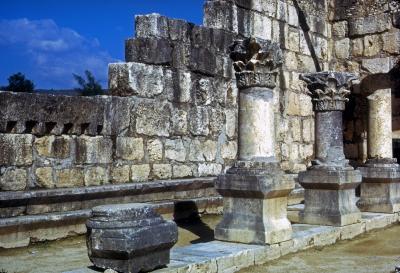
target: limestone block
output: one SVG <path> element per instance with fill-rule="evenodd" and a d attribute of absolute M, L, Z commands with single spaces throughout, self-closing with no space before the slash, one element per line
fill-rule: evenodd
<path fill-rule="evenodd" d="M 143 97 L 152 98 L 163 93 L 168 95 L 173 93 L 172 89 L 173 89 L 172 83 L 173 83 L 171 70 L 160 66 L 143 64 L 141 63 L 130 62 L 128 63 L 115 63 L 109 64 L 109 89 L 113 95 L 127 96 L 136 95 Z"/>
<path fill-rule="evenodd" d="M 225 112 L 226 121 L 225 128 L 226 134 L 229 139 L 232 139 L 236 137 L 237 131 L 236 133 L 237 127 L 237 114 L 236 110 L 231 109 L 227 109 Z"/>
<path fill-rule="evenodd" d="M 178 101 L 182 103 L 189 102 L 191 99 L 192 81 L 191 74 L 192 73 L 180 70 L 179 70 L 177 75 L 179 84 L 179 93 L 177 97 L 178 97 Z"/>
<path fill-rule="evenodd" d="M 144 155 L 144 147 L 143 140 L 142 138 L 126 137 L 117 137 L 116 140 L 116 156 L 121 159 L 126 160 L 132 160 L 130 161 L 136 160 L 140 161 L 143 159 Z"/>
<path fill-rule="evenodd" d="M 111 138 L 99 136 L 94 137 L 86 136 L 81 136 L 76 139 L 76 162 L 79 164 L 90 164 L 103 163 L 103 164 L 112 162 L 112 150 L 113 146 Z"/>
<path fill-rule="evenodd" d="M 171 164 L 153 164 L 153 169 L 152 167 L 153 172 L 153 176 L 157 179 L 168 179 L 172 177 L 172 168 Z"/>
<path fill-rule="evenodd" d="M 353 19 L 349 21 L 349 35 L 350 37 L 368 34 L 372 34 L 382 32 L 390 28 L 390 23 L 391 25 L 389 14 L 385 13 L 383 13 L 376 15 L 372 15 L 364 17 Z"/>
<path fill-rule="evenodd" d="M 56 183 L 56 187 L 59 188 L 77 187 L 81 187 L 84 186 L 84 177 L 83 170 L 79 168 L 72 168 L 70 169 L 63 169 L 57 170 L 55 171 Z"/>
<path fill-rule="evenodd" d="M 125 62 L 134 62 L 150 64 L 161 65 L 172 65 L 172 45 L 170 39 L 160 38 L 135 38 L 133 39 L 129 39 L 125 41 Z"/>
<path fill-rule="evenodd" d="M 209 113 L 210 119 L 210 124 L 209 122 L 210 128 L 210 133 L 215 136 L 219 136 L 223 130 L 226 122 L 225 121 L 225 114 L 223 110 L 224 109 L 216 108 L 211 108 Z"/>
<path fill-rule="evenodd" d="M 290 123 L 290 129 L 292 136 L 292 138 L 294 141 L 301 142 L 302 138 L 300 137 L 302 136 L 301 129 L 302 129 L 301 124 L 301 120 L 298 118 L 291 118 Z"/>
<path fill-rule="evenodd" d="M 42 188 L 50 189 L 55 187 L 55 185 L 53 177 L 53 168 L 49 167 L 40 167 L 42 168 L 37 168 L 35 171 L 36 179 L 36 183 Z"/>
<path fill-rule="evenodd" d="M 359 210 L 356 206 L 355 193 L 355 189 L 361 181 L 361 175 L 359 171 L 356 171 L 351 168 L 334 169 L 313 167 L 305 172 L 299 173 L 299 182 L 305 190 L 305 210 L 300 213 L 300 220 L 302 223 L 313 224 L 337 226 L 342 226 L 356 223 L 360 220 L 361 214 Z"/>
<path fill-rule="evenodd" d="M 192 169 L 190 166 L 186 165 L 173 165 L 172 170 L 173 178 L 180 178 L 191 177 L 192 175 Z"/>
<path fill-rule="evenodd" d="M 381 50 L 382 46 L 381 47 L 380 35 L 369 35 L 364 37 L 364 56 L 371 57 L 369 56 L 374 56 L 379 54 Z"/>
<path fill-rule="evenodd" d="M 305 37 L 304 33 L 301 31 L 300 30 L 299 43 L 299 47 L 300 53 L 310 56 L 311 56 L 311 52 L 310 51 L 309 46 Z"/>
<path fill-rule="evenodd" d="M 164 102 L 143 101 L 138 104 L 136 111 L 137 116 L 136 119 L 136 133 L 143 134 L 151 136 L 169 136 L 170 125 L 171 113 L 171 104 Z"/>
<path fill-rule="evenodd" d="M 222 144 L 221 149 L 221 155 L 223 159 L 236 159 L 238 149 L 236 141 L 230 141 Z"/>
<path fill-rule="evenodd" d="M 281 251 L 280 244 L 271 244 L 273 245 L 265 246 L 263 247 L 254 251 L 255 253 L 255 265 L 262 265 L 270 261 L 278 259 L 281 255 Z"/>
<path fill-rule="evenodd" d="M 297 27 L 299 26 L 299 20 L 296 8 L 295 7 L 291 5 L 287 5 L 288 9 L 288 24 L 292 26 Z"/>
<path fill-rule="evenodd" d="M 346 59 L 349 58 L 350 50 L 350 40 L 349 38 L 345 38 L 335 42 L 335 52 L 336 58 L 342 59 Z"/>
<path fill-rule="evenodd" d="M 144 182 L 148 180 L 150 172 L 150 166 L 147 164 L 144 164 L 140 165 L 132 165 L 131 168 L 131 176 L 132 182 Z"/>
<path fill-rule="evenodd" d="M 209 163 L 200 163 L 198 167 L 198 173 L 199 177 L 208 176 L 215 176 L 221 174 L 222 170 L 222 166 L 221 164 Z"/>
<path fill-rule="evenodd" d="M 298 161 L 299 157 L 299 144 L 293 143 L 290 145 L 289 154 L 289 159 L 294 162 L 294 161 Z"/>
<path fill-rule="evenodd" d="M 32 147 L 33 137 L 32 135 L 24 134 L 19 135 L 15 134 L 0 134 L 0 165 L 4 165 L 8 166 L 12 165 L 21 166 L 27 166 L 32 164 Z"/>
<path fill-rule="evenodd" d="M 204 6 L 204 18 L 203 22 L 204 26 L 211 28 L 219 29 L 223 29 L 235 32 L 239 31 L 238 30 L 238 25 L 237 10 L 236 6 L 228 2 L 222 1 L 207 1 Z"/>
<path fill-rule="evenodd" d="M 252 36 L 266 40 L 271 40 L 272 36 L 272 24 L 271 19 L 265 16 L 258 13 L 252 12 L 251 14 L 252 20 L 250 21 L 251 25 L 251 32 Z"/>
<path fill-rule="evenodd" d="M 216 74 L 216 60 L 217 56 L 216 55 L 211 49 L 204 47 L 192 47 L 190 53 L 190 57 L 189 68 L 194 72 L 198 72 L 202 74 L 213 76 Z"/>
<path fill-rule="evenodd" d="M 209 133 L 209 118 L 208 109 L 205 107 L 194 107 L 190 109 L 189 114 L 189 130 L 193 135 L 198 136 L 207 136 Z"/>
<path fill-rule="evenodd" d="M 315 64 L 312 57 L 308 56 L 300 55 L 298 55 L 298 69 L 299 67 L 300 71 L 311 72 L 316 72 L 316 69 Z"/>
<path fill-rule="evenodd" d="M 399 54 L 400 52 L 400 32 L 399 30 L 395 30 L 395 31 L 385 33 L 382 38 L 383 42 L 383 50 L 391 54 Z"/>
<path fill-rule="evenodd" d="M 357 223 L 342 227 L 338 228 L 340 229 L 340 240 L 347 240 L 352 239 L 364 233 L 365 233 L 366 225 L 364 222 L 360 222 L 362 223 Z"/>
<path fill-rule="evenodd" d="M 63 135 L 64 136 L 46 136 L 39 138 L 35 138 L 34 146 L 39 156 L 56 158 L 63 159 L 70 157 L 71 141 L 71 137 Z"/>
<path fill-rule="evenodd" d="M 363 56 L 364 46 L 364 39 L 360 38 L 356 38 L 352 40 L 352 56 L 355 57 Z"/>
<path fill-rule="evenodd" d="M 303 141 L 307 143 L 313 142 L 314 140 L 314 123 L 313 119 L 304 119 L 302 123 L 302 133 Z"/>
<path fill-rule="evenodd" d="M 285 56 L 284 54 L 285 59 L 284 63 L 287 69 L 291 71 L 297 70 L 299 64 L 298 63 L 298 59 L 297 61 L 296 54 L 293 52 L 285 52 Z"/>
<path fill-rule="evenodd" d="M 251 163 L 247 168 L 245 162 L 243 162 L 244 167 L 235 167 L 229 170 L 226 175 L 219 176 L 216 182 L 216 189 L 224 198 L 224 213 L 223 218 L 217 226 L 215 230 L 215 237 L 219 240 L 249 244 L 272 244 L 290 240 L 292 235 L 292 230 L 291 225 L 287 218 L 287 196 L 294 186 L 293 180 L 283 176 L 283 172 L 279 169 L 279 164 L 258 163 Z"/>
<path fill-rule="evenodd" d="M 184 162 L 186 158 L 186 150 L 182 140 L 180 139 L 167 139 L 165 142 L 165 158 L 169 160 L 172 160 L 180 162 Z"/>
<path fill-rule="evenodd" d="M 147 145 L 147 150 L 149 158 L 152 161 L 158 161 L 162 160 L 163 156 L 163 143 L 158 139 L 151 139 L 153 140 L 148 140 Z"/>
<path fill-rule="evenodd" d="M 300 47 L 300 37 L 298 29 L 294 28 L 289 28 L 287 35 L 285 38 L 285 47 L 290 50 L 292 51 L 299 52 L 300 50 L 299 45 Z"/>
<path fill-rule="evenodd" d="M 5 191 L 18 191 L 25 190 L 27 186 L 28 180 L 27 170 L 26 169 L 12 168 L 8 168 L 4 170 L 1 170 L 0 183 L 0 190 Z"/>
<path fill-rule="evenodd" d="M 338 38 L 343 38 L 347 36 L 348 32 L 348 25 L 347 21 L 338 21 L 340 22 L 336 22 L 333 24 L 332 31 L 333 36 L 337 37 Z"/>
<path fill-rule="evenodd" d="M 100 185 L 107 184 L 109 179 L 108 174 L 106 169 L 102 167 L 88 167 L 86 168 L 85 169 L 84 178 L 85 186 L 96 186 Z"/>
<path fill-rule="evenodd" d="M 365 228 L 366 232 L 368 232 L 372 230 L 379 229 L 386 227 L 395 222 L 396 215 L 392 214 L 388 214 L 368 213 L 363 213 L 363 219 L 365 222 Z"/>
<path fill-rule="evenodd" d="M 381 58 L 367 59 L 363 59 L 362 62 L 362 69 L 363 69 L 367 72 L 372 74 L 381 73 L 385 73 L 389 72 L 390 68 L 390 58 L 388 57 L 386 58 Z"/>
<path fill-rule="evenodd" d="M 299 95 L 296 93 L 289 91 L 286 93 L 287 103 L 285 109 L 286 109 L 286 113 L 289 115 L 296 115 L 296 116 L 301 114 L 300 109 Z"/>
<path fill-rule="evenodd" d="M 195 139 L 191 141 L 189 148 L 189 160 L 192 161 L 198 162 L 205 161 L 214 161 L 216 157 L 217 151 L 217 142 L 215 141 L 209 140 L 203 141 L 199 139 Z"/>
<path fill-rule="evenodd" d="M 121 166 L 112 166 L 111 169 L 111 173 L 110 182 L 113 183 L 117 184 L 124 183 L 128 183 L 130 180 L 130 166 L 128 165 L 125 165 Z"/>
<path fill-rule="evenodd" d="M 168 29 L 168 18 L 159 14 L 154 13 L 147 15 L 141 15 L 135 16 L 135 33 L 137 37 L 144 37 L 142 38 L 154 37 L 169 38 Z"/>
<path fill-rule="evenodd" d="M 171 133 L 174 135 L 184 135 L 188 133 L 188 114 L 185 110 L 181 110 L 173 108 L 172 112 L 171 127 Z"/>
<path fill-rule="evenodd" d="M 90 259 L 96 267 L 105 269 L 110 268 L 120 272 L 132 273 L 145 272 L 167 265 L 170 260 L 170 250 L 177 241 L 178 235 L 178 230 L 176 224 L 171 221 L 165 221 L 162 217 L 158 215 L 150 205 L 146 204 L 120 204 L 116 205 L 100 206 L 93 208 L 92 216 L 87 222 L 88 233 L 87 238 L 88 254 Z"/>
<path fill-rule="evenodd" d="M 288 16 L 287 7 L 286 1 L 277 0 L 277 7 L 276 16 L 278 20 L 285 22 L 288 20 Z"/>

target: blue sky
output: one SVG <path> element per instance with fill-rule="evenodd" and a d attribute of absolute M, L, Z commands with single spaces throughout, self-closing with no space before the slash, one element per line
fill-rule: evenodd
<path fill-rule="evenodd" d="M 107 63 L 124 60 L 124 39 L 134 36 L 134 15 L 151 13 L 156 12 L 169 17 L 185 19 L 197 24 L 202 24 L 202 8 L 204 0 L 82 0 L 0 0 L 0 86 L 6 85 L 8 76 L 17 72 L 22 72 L 30 79 L 34 81 L 36 88 L 53 89 L 68 89 L 76 86 L 71 73 L 83 74 L 84 69 L 90 69 L 106 88 L 107 76 Z"/>

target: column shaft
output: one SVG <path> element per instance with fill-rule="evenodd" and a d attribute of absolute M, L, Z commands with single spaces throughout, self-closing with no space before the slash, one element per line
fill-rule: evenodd
<path fill-rule="evenodd" d="M 271 89 L 255 87 L 253 88 L 249 88 L 240 92 L 239 119 L 239 160 L 248 160 L 267 161 L 270 159 L 274 158 L 275 148 L 274 137 L 274 123 L 273 100 L 273 94 Z"/>
<path fill-rule="evenodd" d="M 393 158 L 392 143 L 392 116 L 391 93 L 391 89 L 381 89 L 383 90 L 378 90 L 373 94 L 367 97 L 369 106 L 368 127 L 368 159 L 381 158 Z"/>

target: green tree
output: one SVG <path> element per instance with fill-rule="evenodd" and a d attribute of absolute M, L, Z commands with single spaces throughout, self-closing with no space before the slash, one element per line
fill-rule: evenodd
<path fill-rule="evenodd" d="M 25 75 L 19 72 L 18 73 L 11 75 L 8 79 L 9 84 L 3 88 L 6 90 L 16 92 L 27 92 L 29 93 L 34 92 L 34 83 L 30 80 L 25 78 Z"/>
<path fill-rule="evenodd" d="M 73 74 L 73 76 L 76 81 L 79 85 L 80 87 L 75 89 L 79 91 L 80 91 L 81 95 L 84 96 L 90 96 L 101 95 L 105 94 L 100 84 L 95 78 L 91 72 L 87 70 L 85 70 L 85 74 L 86 78 L 85 80 L 82 76 L 75 74 Z"/>

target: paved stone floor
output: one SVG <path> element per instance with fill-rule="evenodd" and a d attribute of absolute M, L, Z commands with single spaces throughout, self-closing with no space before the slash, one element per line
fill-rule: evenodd
<path fill-rule="evenodd" d="M 240 273 L 282 273 L 291 272 L 302 273 L 319 272 L 339 273 L 357 272 L 361 273 L 368 272 L 378 273 L 383 272 L 388 273 L 394 271 L 395 265 L 400 265 L 400 224 L 384 230 L 378 230 L 365 234 L 361 235 L 354 240 L 338 242 L 334 245 L 321 248 L 316 248 L 301 252 L 290 254 L 277 260 L 268 263 L 264 265 L 253 267 L 240 271 Z"/>
<path fill-rule="evenodd" d="M 400 224 L 382 230 L 374 230 L 360 236 L 353 240 L 341 241 L 331 246 L 323 246 L 335 241 L 338 234 L 334 228 L 303 225 L 295 225 L 295 232 L 298 239 L 295 247 L 300 248 L 303 243 L 308 244 L 312 243 L 315 247 L 302 252 L 290 254 L 260 266 L 255 266 L 245 269 L 240 273 L 261 272 L 375 272 L 392 272 L 396 264 L 400 264 Z M 175 260 L 168 269 L 162 269 L 158 272 L 175 272 L 174 267 L 181 268 L 183 264 L 191 263 L 190 270 L 185 270 L 181 272 L 215 272 L 214 265 L 226 268 L 230 273 L 248 263 L 252 265 L 265 258 L 263 255 L 271 255 L 271 259 L 277 258 L 288 253 L 293 246 L 280 245 L 274 258 L 273 248 L 267 251 L 259 246 L 250 246 L 217 242 L 211 242 L 213 235 L 212 231 L 220 217 L 208 216 L 202 218 L 202 222 L 196 224 L 180 223 L 179 236 L 179 242 L 172 255 Z M 70 239 L 47 243 L 38 244 L 30 247 L 11 250 L 0 250 L 0 270 L 9 273 L 47 272 L 55 273 L 68 271 L 79 272 L 96 272 L 92 270 L 85 269 L 90 263 L 87 257 L 84 235 Z"/>

